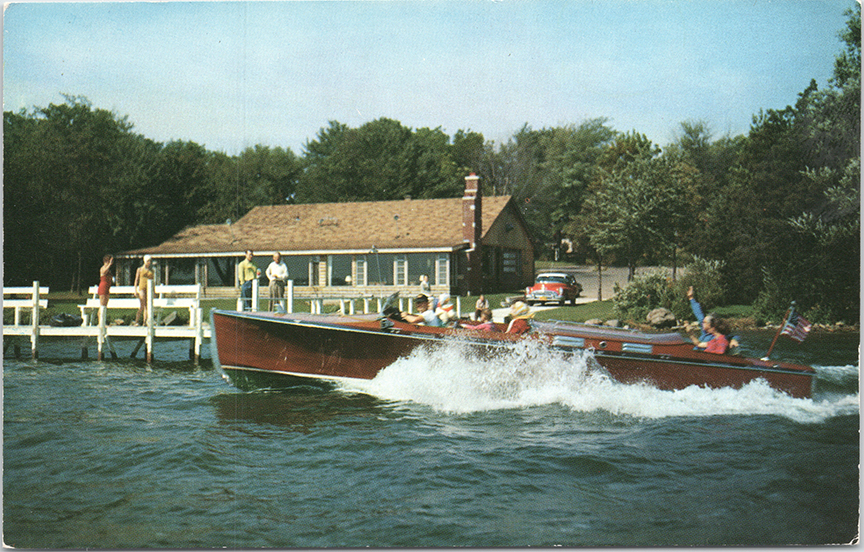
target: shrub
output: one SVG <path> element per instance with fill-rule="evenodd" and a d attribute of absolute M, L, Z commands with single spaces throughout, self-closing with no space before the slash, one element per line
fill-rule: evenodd
<path fill-rule="evenodd" d="M 614 311 L 617 317 L 624 320 L 630 320 L 642 323 L 650 311 L 667 303 L 671 290 L 671 280 L 663 271 L 652 271 L 633 279 L 623 290 L 616 284 L 614 288 L 615 295 L 613 299 Z"/>
<path fill-rule="evenodd" d="M 726 295 L 721 272 L 723 265 L 722 261 L 712 261 L 698 257 L 694 257 L 693 261 L 684 268 L 683 275 L 674 282 L 672 291 L 669 296 L 669 302 L 663 305 L 674 313 L 679 320 L 694 319 L 687 295 L 687 291 L 690 286 L 694 287 L 695 295 L 705 313 L 707 313 L 723 303 Z"/>
<path fill-rule="evenodd" d="M 647 315 L 653 309 L 661 307 L 669 309 L 679 320 L 694 319 L 687 295 L 687 289 L 692 285 L 705 313 L 722 303 L 724 295 L 721 276 L 722 262 L 705 260 L 697 257 L 683 269 L 683 275 L 674 281 L 663 271 L 653 271 L 637 277 L 626 288 L 615 286 L 614 311 L 619 318 L 643 323 Z"/>

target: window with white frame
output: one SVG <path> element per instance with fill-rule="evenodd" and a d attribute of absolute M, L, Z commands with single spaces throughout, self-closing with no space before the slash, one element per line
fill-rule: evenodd
<path fill-rule="evenodd" d="M 442 286 L 449 286 L 449 276 L 450 270 L 449 255 L 443 254 L 437 257 L 435 264 L 435 285 Z"/>
<path fill-rule="evenodd" d="M 407 281 L 408 269 L 407 258 L 403 255 L 397 255 L 394 260 L 394 285 L 399 286 L 407 286 L 408 282 Z"/>
<path fill-rule="evenodd" d="M 354 285 L 359 286 L 367 286 L 367 261 L 365 256 L 359 256 L 356 258 L 355 279 Z"/>

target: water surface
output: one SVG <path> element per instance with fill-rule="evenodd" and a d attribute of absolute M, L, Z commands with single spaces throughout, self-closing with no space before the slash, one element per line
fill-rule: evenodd
<path fill-rule="evenodd" d="M 489 364 L 456 349 L 432 353 L 420 351 L 386 369 L 374 381 L 334 390 L 298 389 L 286 392 L 240 392 L 223 381 L 208 360 L 192 364 L 185 344 L 157 344 L 157 361 L 150 365 L 136 360 L 79 361 L 71 344 L 43 344 L 38 362 L 4 359 L 4 543 L 21 548 L 347 547 L 757 545 L 845 543 L 857 537 L 859 456 L 858 334 L 837 334 L 780 344 L 775 357 L 816 365 L 818 379 L 813 399 L 793 399 L 758 382 L 741 389 L 661 391 L 650 387 L 621 385 L 585 368 L 591 359 L 567 358 L 528 347 L 515 347 L 507 359 Z M 757 332 L 744 336 L 748 354 L 762 354 L 773 336 Z"/>

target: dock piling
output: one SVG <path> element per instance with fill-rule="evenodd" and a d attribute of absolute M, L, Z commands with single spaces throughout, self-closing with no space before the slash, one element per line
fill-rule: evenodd
<path fill-rule="evenodd" d="M 34 280 L 33 285 L 33 296 L 32 317 L 31 321 L 32 325 L 31 341 L 32 355 L 32 359 L 38 359 L 38 343 L 40 332 L 39 320 L 40 312 L 40 295 L 39 282 Z"/>
<path fill-rule="evenodd" d="M 147 331 L 145 339 L 146 347 L 146 361 L 150 364 L 153 360 L 153 348 L 155 332 L 154 331 L 154 315 L 153 311 L 154 285 L 153 279 L 148 279 L 147 284 L 147 317 L 146 321 L 147 327 Z"/>
<path fill-rule="evenodd" d="M 104 359 L 103 348 L 106 335 L 105 327 L 107 314 L 107 310 L 105 306 L 100 306 L 98 312 L 98 321 L 97 344 L 97 360 L 101 361 Z"/>

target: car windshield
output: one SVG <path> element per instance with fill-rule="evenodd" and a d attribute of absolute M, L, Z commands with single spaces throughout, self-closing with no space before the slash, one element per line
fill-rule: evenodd
<path fill-rule="evenodd" d="M 565 284 L 567 283 L 566 278 L 563 276 L 541 275 L 543 276 L 537 276 L 536 283 L 560 283 Z"/>

